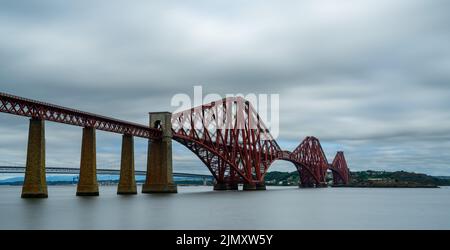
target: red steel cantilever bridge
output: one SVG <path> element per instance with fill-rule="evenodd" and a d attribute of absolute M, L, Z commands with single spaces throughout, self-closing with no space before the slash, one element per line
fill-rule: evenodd
<path fill-rule="evenodd" d="M 106 131 L 131 136 L 146 138 L 151 142 L 160 142 L 166 135 L 185 146 L 196 155 L 208 168 L 216 180 L 216 189 L 236 189 L 239 183 L 244 183 L 244 189 L 264 189 L 264 177 L 272 163 L 277 160 L 285 160 L 293 163 L 300 174 L 300 185 L 304 187 L 317 187 L 326 185 L 326 175 L 328 170 L 332 171 L 334 184 L 347 184 L 349 180 L 349 170 L 343 152 L 338 152 L 330 165 L 317 137 L 307 137 L 292 152 L 281 149 L 251 104 L 241 97 L 226 98 L 181 112 L 172 114 L 170 128 L 166 129 L 160 125 L 161 120 L 147 126 L 111 118 L 16 96 L 0 92 L 0 112 L 29 117 L 33 120 L 44 120 Z M 164 147 L 154 150 L 153 154 L 165 153 Z M 170 167 L 167 171 L 172 171 L 170 155 Z M 158 163 L 163 162 L 159 158 L 155 158 Z M 124 156 L 124 149 L 122 149 L 122 163 Z M 153 160 L 149 151 L 149 161 Z M 132 165 L 134 171 L 134 161 Z"/>
<path fill-rule="evenodd" d="M 318 139 L 314 137 L 306 137 L 293 152 L 282 150 L 270 133 L 258 114 L 249 102 L 241 97 L 224 98 L 224 99 L 177 113 L 172 115 L 172 123 L 173 139 L 184 145 L 200 158 L 203 163 L 207 166 L 217 181 L 219 189 L 236 189 L 238 183 L 244 183 L 250 190 L 253 186 L 264 189 L 264 177 L 272 163 L 277 160 L 284 160 L 292 162 L 296 167 L 300 175 L 300 184 L 304 187 L 325 186 L 327 170 L 332 170 L 334 184 L 349 184 L 349 170 L 346 163 L 343 152 L 338 152 L 333 162 L 329 164 Z"/>

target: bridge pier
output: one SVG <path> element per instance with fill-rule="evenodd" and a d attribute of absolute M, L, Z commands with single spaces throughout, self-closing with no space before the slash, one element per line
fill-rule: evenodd
<path fill-rule="evenodd" d="M 313 183 L 309 183 L 303 184 L 299 183 L 299 188 L 321 188 L 329 186 L 325 183 L 319 183 L 321 184 Z"/>
<path fill-rule="evenodd" d="M 238 183 L 225 183 L 219 182 L 221 183 L 216 182 L 213 189 L 216 191 L 234 190 L 238 190 Z"/>
<path fill-rule="evenodd" d="M 146 181 L 143 186 L 142 193 L 177 193 L 177 186 L 173 181 L 172 158 L 172 133 L 171 112 L 154 112 L 150 114 L 150 127 L 161 128 L 163 132 L 162 140 L 149 141 L 148 156 Z"/>
<path fill-rule="evenodd" d="M 257 190 L 256 185 L 257 184 L 251 183 L 244 183 L 243 188 L 244 191 L 250 191 Z"/>
<path fill-rule="evenodd" d="M 260 183 L 257 183 L 256 186 L 256 190 L 266 190 L 266 186 L 264 182 Z"/>
<path fill-rule="evenodd" d="M 249 191 L 262 190 L 266 190 L 266 186 L 265 183 L 244 183 L 243 188 L 244 191 Z"/>
<path fill-rule="evenodd" d="M 313 184 L 308 184 L 300 183 L 298 184 L 299 188 L 313 188 L 316 186 Z"/>
<path fill-rule="evenodd" d="M 320 184 L 316 186 L 319 188 L 324 188 L 328 187 L 328 184 L 326 182 L 322 182 L 324 183 L 320 183 Z"/>
<path fill-rule="evenodd" d="M 95 128 L 89 127 L 84 127 L 83 131 L 81 153 L 80 170 L 79 179 L 76 196 L 98 196 L 99 194 L 96 171 L 96 139 Z"/>
<path fill-rule="evenodd" d="M 44 120 L 34 118 L 30 119 L 28 140 L 27 155 L 26 168 L 24 182 L 22 190 L 21 198 L 47 198 L 48 194 L 46 181 L 45 164 L 45 125 Z"/>
<path fill-rule="evenodd" d="M 240 189 L 238 187 L 238 183 L 228 183 L 227 186 L 227 190 L 236 190 Z"/>
<path fill-rule="evenodd" d="M 126 134 L 125 133 L 122 137 L 121 165 L 120 174 L 120 178 L 118 186 L 117 194 L 137 194 L 137 190 L 135 178 L 135 173 L 134 150 L 134 140 L 133 136 Z"/>
<path fill-rule="evenodd" d="M 213 189 L 213 190 L 218 191 L 222 191 L 227 190 L 227 185 L 224 183 L 215 183 Z"/>

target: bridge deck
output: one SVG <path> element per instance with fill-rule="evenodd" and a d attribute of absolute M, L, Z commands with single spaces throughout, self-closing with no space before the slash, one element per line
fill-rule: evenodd
<path fill-rule="evenodd" d="M 122 134 L 129 134 L 134 136 L 152 139 L 160 139 L 163 131 L 143 125 L 129 122 L 91 113 L 47 103 L 20 97 L 0 92 L 0 112 L 5 113 L 34 118 L 83 127 L 93 127 L 99 130 Z"/>

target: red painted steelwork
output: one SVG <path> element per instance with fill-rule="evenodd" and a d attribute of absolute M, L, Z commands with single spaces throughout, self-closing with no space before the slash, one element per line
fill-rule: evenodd
<path fill-rule="evenodd" d="M 331 165 L 330 166 L 330 170 L 332 170 L 333 174 L 333 183 L 336 184 L 348 184 L 350 180 L 350 173 L 345 159 L 344 154 L 342 151 L 338 151 Z"/>
<path fill-rule="evenodd" d="M 277 153 L 281 151 L 280 147 L 272 137 L 265 126 L 260 120 L 259 116 L 250 104 L 242 98 L 237 97 L 235 98 L 226 98 L 216 102 L 194 108 L 178 113 L 172 115 L 173 139 L 186 146 L 204 162 L 216 179 L 218 183 L 239 183 L 241 182 L 253 184 L 261 182 L 264 174 L 270 165 L 277 157 Z"/>
<path fill-rule="evenodd" d="M 296 166 L 300 175 L 300 184 L 305 187 L 320 186 L 326 186 L 326 175 L 328 168 L 328 162 L 318 139 L 314 137 L 306 137 L 300 145 L 290 154 L 288 158 L 280 158 L 293 162 Z"/>
<path fill-rule="evenodd" d="M 100 130 L 122 134 L 128 134 L 139 137 L 147 138 L 152 140 L 161 138 L 162 134 L 162 131 L 142 125 L 119 120 L 103 116 L 63 107 L 47 103 L 37 101 L 3 93 L 0 92 L 0 112 L 29 117 L 61 123 L 84 127 L 93 127 Z"/>
<path fill-rule="evenodd" d="M 332 169 L 334 184 L 347 184 L 349 180 L 349 171 L 342 151 L 338 152 L 332 164 L 328 164 L 326 157 L 318 139 L 314 137 L 308 137 L 292 152 L 282 150 L 261 120 L 259 115 L 249 102 L 240 97 L 224 98 L 224 99 L 177 113 L 172 115 L 172 125 L 173 139 L 185 146 L 200 158 L 209 169 L 219 184 L 234 185 L 238 183 L 243 183 L 253 185 L 264 184 L 264 177 L 272 163 L 276 160 L 286 160 L 294 163 L 300 175 L 301 185 L 306 187 L 315 186 L 322 186 L 326 184 L 326 174 L 328 169 Z M 7 94 L 0 92 L 0 112 L 13 114 L 83 127 L 93 127 L 97 129 L 122 134 L 126 134 L 156 140 L 162 138 L 162 130 L 94 114 Z"/>
<path fill-rule="evenodd" d="M 272 163 L 276 160 L 286 160 L 294 163 L 301 177 L 301 185 L 307 187 L 326 185 L 326 175 L 328 168 L 328 162 L 318 139 L 314 137 L 308 137 L 292 152 L 282 150 L 271 135 L 255 110 L 249 102 L 240 97 L 235 97 L 224 99 L 187 110 L 172 115 L 172 121 L 173 139 L 185 146 L 200 158 L 216 179 L 217 183 L 230 185 L 238 183 L 257 184 L 263 184 L 265 174 Z M 344 171 L 340 169 L 336 171 Z"/>

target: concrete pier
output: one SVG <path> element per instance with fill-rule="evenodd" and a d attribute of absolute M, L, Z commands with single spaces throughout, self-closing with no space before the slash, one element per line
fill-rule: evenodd
<path fill-rule="evenodd" d="M 257 184 L 251 183 L 244 183 L 243 188 L 244 191 L 252 191 L 257 190 L 256 185 Z"/>
<path fill-rule="evenodd" d="M 215 183 L 213 189 L 216 191 L 222 191 L 227 190 L 227 185 L 224 183 Z"/>
<path fill-rule="evenodd" d="M 134 149 L 134 140 L 133 136 L 124 134 L 122 138 L 121 164 L 120 174 L 120 178 L 118 187 L 117 194 L 137 194 L 137 190 L 135 178 L 135 172 Z"/>
<path fill-rule="evenodd" d="M 262 183 L 257 183 L 256 186 L 256 190 L 266 190 L 266 186 L 264 182 Z"/>
<path fill-rule="evenodd" d="M 143 186 L 142 193 L 177 193 L 177 186 L 173 181 L 172 158 L 172 135 L 171 112 L 156 112 L 154 113 L 150 113 L 150 127 L 160 127 L 163 132 L 163 136 L 161 140 L 153 141 L 149 141 L 147 169 L 146 181 Z"/>
<path fill-rule="evenodd" d="M 238 190 L 238 184 L 236 183 L 215 183 L 214 186 L 214 190 L 217 191 L 234 190 Z"/>
<path fill-rule="evenodd" d="M 328 186 L 329 185 L 325 182 L 320 183 L 317 187 L 322 188 L 327 188 Z"/>
<path fill-rule="evenodd" d="M 299 188 L 314 188 L 317 186 L 314 184 L 305 184 L 299 183 Z"/>
<path fill-rule="evenodd" d="M 99 194 L 97 179 L 96 170 L 96 139 L 95 128 L 84 127 L 83 130 L 82 143 L 81 152 L 80 173 L 76 196 L 98 196 Z"/>
<path fill-rule="evenodd" d="M 43 120 L 33 118 L 30 119 L 28 140 L 27 154 L 26 169 L 21 198 L 47 198 L 48 194 L 46 181 L 45 166 L 45 124 Z"/>

